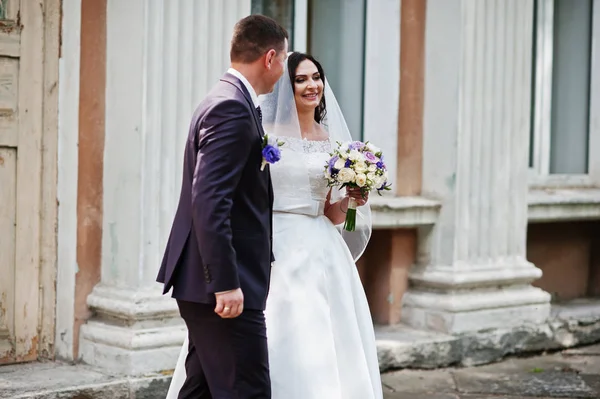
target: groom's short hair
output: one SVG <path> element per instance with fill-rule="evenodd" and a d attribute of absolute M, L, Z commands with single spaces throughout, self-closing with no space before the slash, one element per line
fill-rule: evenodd
<path fill-rule="evenodd" d="M 274 20 L 263 15 L 250 15 L 237 22 L 234 28 L 233 36 L 231 42 L 230 56 L 231 62 L 250 63 L 254 62 L 271 49 L 275 49 L 278 53 L 284 50 L 285 40 L 289 38 L 286 30 Z"/>

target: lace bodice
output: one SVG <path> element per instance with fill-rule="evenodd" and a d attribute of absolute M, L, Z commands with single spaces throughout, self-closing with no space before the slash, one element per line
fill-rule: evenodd
<path fill-rule="evenodd" d="M 325 165 L 330 156 L 332 148 L 330 141 L 317 141 L 295 138 L 284 137 L 278 139 L 285 143 L 281 148 L 281 160 L 270 167 L 275 198 L 274 211 L 306 214 L 315 216 L 323 214 L 324 205 L 329 189 L 323 174 Z"/>

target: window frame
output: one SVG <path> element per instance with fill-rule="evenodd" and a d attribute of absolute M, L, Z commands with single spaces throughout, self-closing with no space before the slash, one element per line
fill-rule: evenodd
<path fill-rule="evenodd" d="M 531 127 L 532 131 L 531 152 L 533 162 L 530 168 L 530 185 L 544 187 L 550 186 L 571 187 L 587 187 L 600 185 L 600 0 L 592 0 L 592 37 L 591 54 L 589 135 L 588 142 L 588 174 L 550 174 L 552 98 L 553 45 L 554 33 L 554 10 L 555 0 L 537 0 L 537 10 L 538 20 L 534 28 L 535 51 L 532 60 L 535 77 L 532 83 L 532 89 L 535 93 Z"/>
<path fill-rule="evenodd" d="M 293 49 L 290 49 L 290 51 L 306 52 L 308 48 L 308 27 L 309 23 L 308 16 L 308 0 L 294 0 L 294 33 L 293 31 L 294 42 Z"/>

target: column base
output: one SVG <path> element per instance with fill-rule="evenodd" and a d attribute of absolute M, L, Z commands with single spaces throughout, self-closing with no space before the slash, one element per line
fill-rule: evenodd
<path fill-rule="evenodd" d="M 530 286 L 517 289 L 503 290 L 499 292 L 491 292 L 486 290 L 466 292 L 428 292 L 410 291 L 404 296 L 403 317 L 403 322 L 416 328 L 450 334 L 454 334 L 498 328 L 515 327 L 520 325 L 533 323 L 538 324 L 544 323 L 550 315 L 550 295 L 540 289 Z"/>
<path fill-rule="evenodd" d="M 175 300 L 162 295 L 156 290 L 134 291 L 101 285 L 96 286 L 88 298 L 88 304 L 94 312 L 94 316 L 81 328 L 80 353 L 80 360 L 85 363 L 126 375 L 140 375 L 174 369 L 183 342 L 187 333 L 186 327 L 180 317 Z"/>
<path fill-rule="evenodd" d="M 511 266 L 497 264 L 492 267 L 467 267 L 456 269 L 448 267 L 417 267 L 410 275 L 412 288 L 403 297 L 403 322 L 420 329 L 453 334 L 497 328 L 511 327 L 533 323 L 537 324 L 545 322 L 550 314 L 550 294 L 538 288 L 531 286 L 530 283 L 541 276 L 541 271 L 529 262 L 523 260 Z"/>

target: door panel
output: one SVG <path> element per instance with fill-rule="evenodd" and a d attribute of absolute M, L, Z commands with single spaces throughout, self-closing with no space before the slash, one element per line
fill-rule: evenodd
<path fill-rule="evenodd" d="M 43 15 L 44 1 L 19 0 L 0 0 L 0 74 L 0 364 L 37 360 L 38 345 L 40 282 L 40 228 L 43 112 L 44 24 Z"/>

